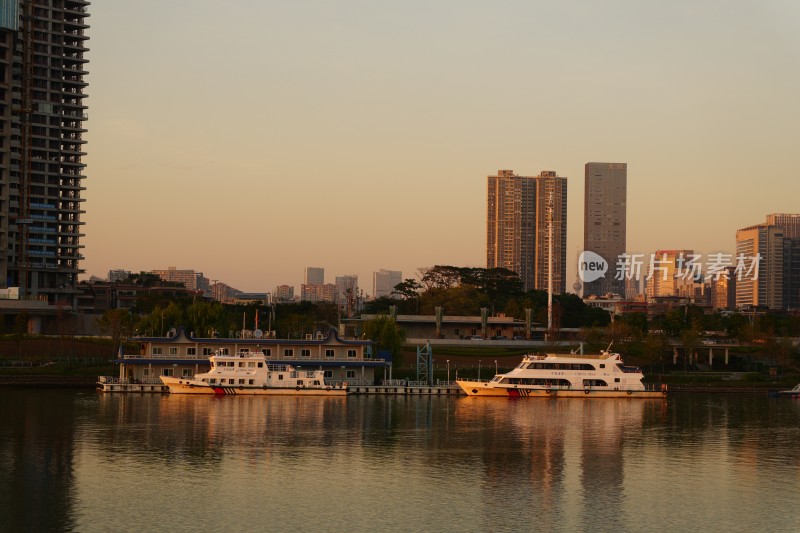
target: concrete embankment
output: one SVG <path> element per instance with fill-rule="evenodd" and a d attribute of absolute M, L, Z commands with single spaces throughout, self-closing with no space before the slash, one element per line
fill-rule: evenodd
<path fill-rule="evenodd" d="M 0 375 L 0 387 L 45 387 L 49 388 L 58 387 L 93 388 L 96 386 L 97 378 L 89 376 L 69 376 L 47 375 Z"/>

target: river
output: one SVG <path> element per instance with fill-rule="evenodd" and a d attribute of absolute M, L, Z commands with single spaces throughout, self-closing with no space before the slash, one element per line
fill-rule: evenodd
<path fill-rule="evenodd" d="M 600 399 L 519 399 L 450 397 L 354 396 L 343 398 L 283 397 L 206 397 L 171 395 L 103 394 L 85 390 L 0 389 L 0 531 L 397 531 L 631 531 L 796 531 L 800 525 L 800 401 L 752 394 L 675 394 L 664 400 Z"/>

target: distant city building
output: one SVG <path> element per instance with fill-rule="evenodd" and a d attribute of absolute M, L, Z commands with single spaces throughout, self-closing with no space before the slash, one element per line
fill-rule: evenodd
<path fill-rule="evenodd" d="M 790 214 L 775 213 L 767 215 L 765 223 L 782 229 L 784 234 L 784 238 L 800 240 L 800 214 Z"/>
<path fill-rule="evenodd" d="M 376 298 L 391 296 L 395 286 L 402 282 L 402 271 L 395 271 L 383 269 L 373 273 L 373 297 Z"/>
<path fill-rule="evenodd" d="M 711 278 L 710 282 L 711 300 L 711 305 L 714 309 L 727 310 L 734 310 L 736 306 L 736 280 L 735 267 L 731 266 L 726 268 L 725 273 L 717 278 Z"/>
<path fill-rule="evenodd" d="M 160 277 L 163 281 L 175 283 L 183 283 L 186 288 L 192 290 L 198 290 L 205 291 L 207 287 L 203 273 L 192 270 L 179 270 L 172 266 L 164 270 L 152 270 L 151 273 Z"/>
<path fill-rule="evenodd" d="M 309 285 L 324 285 L 324 268 L 320 267 L 306 267 L 304 275 L 304 284 Z"/>
<path fill-rule="evenodd" d="M 784 259 L 783 292 L 782 298 L 784 308 L 793 310 L 800 309 L 800 214 L 776 214 L 767 215 L 765 224 L 775 226 L 781 229 L 784 235 Z"/>
<path fill-rule="evenodd" d="M 131 271 L 123 270 L 120 269 L 116 270 L 110 270 L 108 274 L 108 282 L 112 283 L 116 282 L 120 282 L 125 280 L 129 278 L 131 274 Z"/>
<path fill-rule="evenodd" d="M 736 234 L 736 257 L 742 255 L 749 260 L 760 255 L 760 263 L 758 267 L 758 278 L 754 280 L 754 276 L 742 276 L 736 283 L 736 304 L 737 308 L 761 306 L 770 309 L 781 309 L 785 306 L 783 302 L 784 280 L 784 234 L 782 229 L 776 226 L 764 224 L 760 224 L 738 230 Z"/>
<path fill-rule="evenodd" d="M 537 177 L 518 176 L 511 170 L 499 170 L 497 176 L 487 176 L 487 268 L 506 268 L 518 274 L 526 291 L 531 289 L 548 290 L 549 249 L 548 238 L 549 217 L 552 213 L 553 245 L 553 293 L 564 293 L 566 288 L 567 179 L 556 175 L 554 171 L 544 171 Z"/>
<path fill-rule="evenodd" d="M 687 297 L 693 299 L 703 295 L 703 284 L 702 257 L 691 250 L 658 250 L 654 254 L 648 268 L 646 293 L 649 300 L 659 297 Z"/>
<path fill-rule="evenodd" d="M 337 286 L 334 284 L 301 284 L 301 301 L 318 302 L 336 302 L 338 294 Z"/>
<path fill-rule="evenodd" d="M 88 58 L 88 2 L 81 0 L 40 0 L 36 2 L 0 1 L 0 171 L 0 288 L 19 287 L 20 299 L 75 309 L 79 292 L 77 277 L 81 272 L 84 202 L 83 198 L 86 143 L 87 102 L 85 94 Z"/>
<path fill-rule="evenodd" d="M 287 285 L 280 285 L 275 288 L 274 293 L 274 300 L 277 302 L 289 302 L 294 300 L 294 287 Z"/>
<path fill-rule="evenodd" d="M 584 297 L 592 295 L 604 295 L 610 293 L 626 296 L 627 288 L 624 280 L 617 280 L 613 274 L 619 257 L 626 252 L 626 219 L 627 163 L 599 163 L 591 162 L 585 164 L 584 240 L 584 250 L 596 253 L 605 259 L 609 267 L 609 274 L 595 281 L 583 284 Z"/>

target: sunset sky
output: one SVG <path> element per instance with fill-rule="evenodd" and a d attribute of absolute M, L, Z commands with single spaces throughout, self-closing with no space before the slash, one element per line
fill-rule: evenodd
<path fill-rule="evenodd" d="M 305 266 L 325 266 L 326 282 L 344 274 L 358 274 L 361 288 L 371 293 L 371 272 L 385 267 L 411 278 L 419 267 L 436 265 L 486 266 L 486 176 L 504 168 L 532 176 L 547 168 L 569 178 L 568 252 L 571 286 L 583 231 L 583 166 L 588 161 L 628 162 L 628 250 L 649 253 L 656 249 L 687 248 L 708 252 L 733 250 L 736 229 L 763 221 L 767 212 L 800 212 L 800 31 L 800 4 L 794 0 L 770 1 L 454 1 L 321 1 L 97 0 L 90 7 L 85 235 L 85 275 L 107 276 L 108 270 L 195 269 L 244 291 L 271 291 L 278 284 L 300 285 Z"/>

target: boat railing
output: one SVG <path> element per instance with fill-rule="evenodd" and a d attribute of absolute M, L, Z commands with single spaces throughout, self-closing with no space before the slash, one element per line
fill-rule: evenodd
<path fill-rule="evenodd" d="M 121 378 L 109 376 L 98 376 L 98 383 L 103 384 L 134 384 L 157 385 L 162 385 L 160 378 L 133 379 L 125 378 Z"/>

